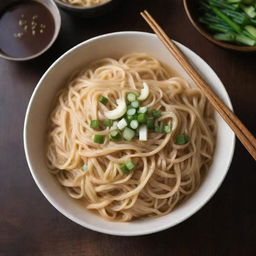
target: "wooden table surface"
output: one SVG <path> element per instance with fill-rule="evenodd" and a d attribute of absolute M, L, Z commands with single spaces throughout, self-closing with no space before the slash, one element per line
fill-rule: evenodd
<path fill-rule="evenodd" d="M 75 45 L 89 38 L 102 34 L 117 31 L 137 30 L 142 31 L 151 31 L 139 15 L 139 11 L 147 8 L 156 18 L 172 38 L 182 43 L 197 53 L 212 67 L 222 80 L 230 96 L 236 113 L 245 124 L 255 135 L 256 121 L 256 75 L 255 54 L 251 53 L 247 54 L 228 51 L 214 46 L 203 38 L 193 29 L 185 15 L 181 0 L 138 0 L 124 1 L 116 10 L 96 19 L 89 20 L 76 18 L 62 12 L 62 26 L 59 37 L 51 49 L 42 56 L 32 61 L 17 63 L 0 59 L 0 256 L 8 255 L 13 256 L 76 256 L 80 255 L 93 256 L 100 255 L 105 256 L 170 255 L 174 256 L 193 255 L 256 255 L 256 184 L 256 166 L 254 161 L 238 141 L 237 142 L 233 161 L 226 179 L 214 197 L 196 214 L 184 222 L 168 230 L 151 235 L 136 237 L 121 237 L 106 235 L 91 231 L 76 224 L 60 214 L 43 196 L 33 180 L 28 168 L 24 154 L 22 133 L 24 117 L 28 102 L 38 80 L 55 59 Z"/>

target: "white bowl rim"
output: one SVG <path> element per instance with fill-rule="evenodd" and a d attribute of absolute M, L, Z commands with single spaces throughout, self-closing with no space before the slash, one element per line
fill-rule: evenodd
<path fill-rule="evenodd" d="M 74 51 L 78 48 L 85 44 L 95 41 L 102 38 L 110 37 L 118 35 L 137 35 L 152 36 L 156 37 L 156 35 L 152 33 L 137 31 L 121 31 L 101 35 L 91 38 L 78 44 L 70 49 L 62 55 L 48 68 L 40 79 L 35 88 L 29 101 L 25 116 L 23 134 L 24 149 L 27 162 L 32 176 L 35 182 L 42 193 L 45 197 L 52 205 L 56 209 L 67 218 L 80 225 L 91 230 L 111 235 L 126 236 L 135 236 L 146 235 L 154 233 L 165 230 L 169 228 L 173 227 L 189 218 L 194 214 L 200 210 L 213 196 L 217 191 L 223 182 L 227 174 L 231 164 L 233 158 L 235 146 L 235 136 L 232 132 L 232 149 L 230 153 L 230 158 L 227 164 L 227 167 L 223 175 L 222 179 L 216 187 L 216 188 L 209 193 L 207 198 L 199 204 L 185 216 L 181 218 L 170 224 L 161 225 L 156 228 L 149 228 L 141 232 L 140 230 L 127 233 L 114 231 L 110 229 L 102 228 L 97 227 L 89 223 L 85 223 L 79 219 L 70 214 L 54 200 L 48 192 L 44 190 L 36 176 L 30 162 L 30 158 L 28 150 L 27 139 L 27 132 L 26 128 L 28 123 L 29 116 L 33 102 L 41 83 L 52 69 L 69 54 Z M 189 49 L 189 48 L 178 42 L 174 41 L 179 47 L 180 45 L 188 51 L 196 55 L 203 61 L 204 65 L 206 65 L 216 74 L 212 68 L 196 53 Z M 230 109 L 233 110 L 232 104 L 228 94 L 223 84 L 223 89 L 226 95 L 225 96 L 228 104 L 227 104 Z"/>

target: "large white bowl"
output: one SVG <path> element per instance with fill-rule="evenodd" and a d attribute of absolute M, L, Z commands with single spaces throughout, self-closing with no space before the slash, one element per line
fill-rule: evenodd
<path fill-rule="evenodd" d="M 85 227 L 99 232 L 116 235 L 132 236 L 152 233 L 169 228 L 183 221 L 199 210 L 214 194 L 221 184 L 229 168 L 233 154 L 235 141 L 234 134 L 217 113 L 216 116 L 218 127 L 218 134 L 215 154 L 213 163 L 208 174 L 197 192 L 192 195 L 190 199 L 185 202 L 175 209 L 169 214 L 163 217 L 140 220 L 127 223 L 108 222 L 86 210 L 78 201 L 69 197 L 54 177 L 50 174 L 45 162 L 45 138 L 47 126 L 47 120 L 54 95 L 66 83 L 67 79 L 73 71 L 84 67 L 89 63 L 97 59 L 105 57 L 112 57 L 117 58 L 125 54 L 133 52 L 145 52 L 157 58 L 174 69 L 193 84 L 180 66 L 166 49 L 155 35 L 149 33 L 139 32 L 119 32 L 96 37 L 86 41 L 74 47 L 63 55 L 53 63 L 40 80 L 35 89 L 29 103 L 25 119 L 24 130 L 24 144 L 27 161 L 32 175 L 36 183 L 43 194 L 54 207 L 64 215 L 75 222 Z M 207 63 L 202 60 L 199 56 L 181 44 L 177 43 L 179 47 L 229 107 L 232 108 L 231 102 L 223 85 L 217 76 Z"/>

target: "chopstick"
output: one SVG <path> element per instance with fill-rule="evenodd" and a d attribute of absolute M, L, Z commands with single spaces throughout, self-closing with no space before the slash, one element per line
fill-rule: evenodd
<path fill-rule="evenodd" d="M 146 21 L 158 37 L 175 58 L 180 64 L 195 83 L 201 90 L 216 110 L 222 117 L 226 123 L 227 123 L 250 154 L 256 161 L 256 139 L 237 117 L 222 101 L 215 93 L 206 82 L 189 62 L 185 56 L 157 23 L 149 13 L 145 9 L 141 14 Z"/>

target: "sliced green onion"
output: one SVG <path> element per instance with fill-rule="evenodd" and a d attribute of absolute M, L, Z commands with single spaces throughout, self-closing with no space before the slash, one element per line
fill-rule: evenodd
<path fill-rule="evenodd" d="M 235 39 L 236 39 L 236 41 L 245 45 L 252 46 L 254 46 L 256 43 L 256 41 L 246 36 L 238 34 Z"/>
<path fill-rule="evenodd" d="M 121 139 L 121 133 L 117 128 L 116 130 L 113 130 L 109 133 L 109 137 L 111 141 L 117 141 Z"/>
<path fill-rule="evenodd" d="M 151 129 L 154 128 L 154 119 L 147 119 L 146 123 L 147 127 Z"/>
<path fill-rule="evenodd" d="M 99 120 L 92 120 L 90 124 L 90 127 L 94 129 L 99 129 L 100 124 Z"/>
<path fill-rule="evenodd" d="M 139 129 L 139 140 L 142 141 L 147 141 L 147 126 L 145 125 L 141 125 Z"/>
<path fill-rule="evenodd" d="M 138 113 L 146 113 L 147 111 L 147 107 L 143 106 L 145 107 L 140 107 Z"/>
<path fill-rule="evenodd" d="M 130 127 L 133 129 L 137 129 L 139 125 L 138 121 L 136 120 L 132 120 L 130 123 Z"/>
<path fill-rule="evenodd" d="M 162 126 L 155 126 L 155 130 L 154 128 L 155 133 L 164 133 L 165 131 L 164 132 L 164 127 Z"/>
<path fill-rule="evenodd" d="M 251 5 L 249 6 L 241 5 L 241 7 L 246 14 L 251 18 L 255 18 L 256 16 L 256 14 L 255 7 Z"/>
<path fill-rule="evenodd" d="M 117 126 L 118 122 L 116 121 L 114 121 L 112 126 L 110 127 L 110 131 L 117 129 Z"/>
<path fill-rule="evenodd" d="M 124 164 L 120 165 L 120 167 L 121 171 L 125 174 L 129 174 L 130 172 L 128 169 L 125 164 Z"/>
<path fill-rule="evenodd" d="M 135 131 L 127 127 L 126 127 L 123 132 L 122 134 L 124 139 L 128 141 L 131 141 L 135 135 Z"/>
<path fill-rule="evenodd" d="M 124 119 L 126 118 L 122 118 L 118 123 L 117 125 L 118 129 L 123 130 L 128 124 L 126 120 Z"/>
<path fill-rule="evenodd" d="M 125 164 L 129 171 L 133 170 L 135 168 L 135 164 L 130 160 L 125 163 Z"/>
<path fill-rule="evenodd" d="M 134 163 L 130 160 L 128 161 L 125 163 L 124 163 L 121 165 L 120 166 L 121 171 L 125 174 L 129 174 L 133 169 L 134 171 L 135 166 L 136 167 Z"/>
<path fill-rule="evenodd" d="M 135 100 L 136 101 L 131 102 L 131 106 L 134 108 L 138 108 L 140 105 L 139 101 Z"/>
<path fill-rule="evenodd" d="M 105 122 L 103 123 L 105 127 L 111 127 L 113 125 L 113 121 L 109 119 L 103 121 Z"/>
<path fill-rule="evenodd" d="M 106 138 L 102 135 L 100 135 L 96 134 L 95 136 L 94 134 L 94 139 L 93 139 L 95 143 L 99 144 L 103 144 L 105 139 Z"/>
<path fill-rule="evenodd" d="M 255 39 L 256 37 L 256 28 L 254 26 L 248 25 L 243 28 L 247 29 L 245 30 L 249 32 L 247 33 L 250 33 Z"/>
<path fill-rule="evenodd" d="M 240 32 L 241 30 L 240 26 L 238 25 L 224 13 L 219 9 L 215 7 L 213 7 L 212 10 L 216 15 L 220 18 L 234 30 L 237 32 Z"/>
<path fill-rule="evenodd" d="M 81 169 L 84 171 L 87 171 L 88 170 L 88 166 L 85 164 L 84 164 Z"/>
<path fill-rule="evenodd" d="M 152 116 L 155 118 L 159 118 L 161 115 L 161 111 L 157 110 L 153 110 L 152 112 Z"/>
<path fill-rule="evenodd" d="M 235 39 L 235 35 L 231 33 L 217 33 L 219 34 L 215 34 L 213 37 L 218 40 L 223 41 L 233 42 Z"/>
<path fill-rule="evenodd" d="M 127 115 L 133 116 L 136 112 L 136 109 L 135 108 L 131 108 L 127 110 Z"/>
<path fill-rule="evenodd" d="M 146 82 L 143 82 L 143 89 L 141 89 L 140 93 L 140 97 L 139 95 L 138 100 L 143 101 L 148 97 L 149 93 L 149 87 Z"/>
<path fill-rule="evenodd" d="M 126 102 L 124 100 L 118 99 L 116 100 L 117 106 L 115 109 L 109 111 L 105 111 L 104 114 L 107 119 L 116 120 L 121 117 L 126 113 L 127 107 Z"/>
<path fill-rule="evenodd" d="M 137 117 L 137 121 L 140 123 L 145 123 L 146 121 L 146 114 L 144 113 L 139 113 Z"/>
<path fill-rule="evenodd" d="M 177 135 L 175 139 L 175 143 L 178 145 L 182 145 L 187 143 L 188 141 L 188 136 L 183 134 L 181 135 Z"/>
<path fill-rule="evenodd" d="M 233 3 L 239 3 L 243 0 L 227 0 L 227 2 L 232 4 Z"/>
<path fill-rule="evenodd" d="M 128 115 L 126 117 L 127 122 L 129 123 L 136 118 L 134 117 L 136 116 L 132 115 L 134 116 Z"/>
<path fill-rule="evenodd" d="M 128 93 L 127 98 L 128 101 L 131 102 L 135 101 L 137 98 L 136 94 L 134 93 Z"/>
<path fill-rule="evenodd" d="M 164 132 L 167 133 L 171 132 L 171 126 L 167 125 L 168 126 L 164 126 Z"/>
<path fill-rule="evenodd" d="M 102 96 L 100 96 L 99 101 L 101 103 L 105 105 L 108 103 L 108 99 L 106 97 Z"/>

